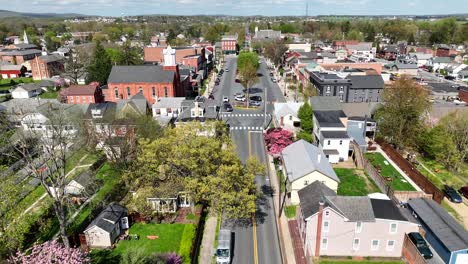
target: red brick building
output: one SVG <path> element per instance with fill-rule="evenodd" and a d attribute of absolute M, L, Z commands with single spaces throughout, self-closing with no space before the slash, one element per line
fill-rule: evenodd
<path fill-rule="evenodd" d="M 221 48 L 223 53 L 225 54 L 229 54 L 236 53 L 237 49 L 237 42 L 238 36 L 237 34 L 235 35 L 226 35 L 222 37 L 221 44 Z"/>
<path fill-rule="evenodd" d="M 468 103 L 468 87 L 460 87 L 459 93 L 459 97 L 461 101 L 466 102 Z"/>
<path fill-rule="evenodd" d="M 37 57 L 31 61 L 31 65 L 33 80 L 39 80 L 48 79 L 55 75 L 61 74 L 64 70 L 64 65 L 63 63 L 64 57 L 54 54 L 52 55 L 46 55 Z"/>
<path fill-rule="evenodd" d="M 27 61 L 32 60 L 38 56 L 40 56 L 42 52 L 40 50 L 32 49 L 28 49 L 26 50 L 12 50 L 0 51 L 1 60 L 12 64 L 19 65 Z"/>
<path fill-rule="evenodd" d="M 342 49 L 346 49 L 346 46 L 349 45 L 355 45 L 359 44 L 359 41 L 357 40 L 342 40 L 340 41 L 334 41 L 332 44 L 333 49 L 337 50 Z"/>
<path fill-rule="evenodd" d="M 179 70 L 177 65 L 166 66 L 154 65 L 137 65 L 133 66 L 114 66 L 108 79 L 108 86 L 102 90 L 106 101 L 115 102 L 121 99 L 128 99 L 141 91 L 143 95 L 147 100 L 151 104 L 156 102 L 158 97 L 181 97 L 185 96 L 185 88 L 180 79 Z"/>
<path fill-rule="evenodd" d="M 435 56 L 438 57 L 449 57 L 450 55 L 450 47 L 448 45 L 442 44 L 438 46 L 435 53 L 436 53 Z"/>
<path fill-rule="evenodd" d="M 101 89 L 99 87 L 98 83 L 92 83 L 89 85 L 73 85 L 66 89 L 61 94 L 62 96 L 68 104 L 83 104 L 100 103 L 104 103 L 104 96 Z"/>

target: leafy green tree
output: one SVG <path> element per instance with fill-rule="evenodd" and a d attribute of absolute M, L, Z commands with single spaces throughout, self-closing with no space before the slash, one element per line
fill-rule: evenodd
<path fill-rule="evenodd" d="M 363 41 L 364 39 L 361 33 L 358 31 L 354 29 L 350 31 L 349 31 L 347 35 L 346 34 L 347 39 L 352 40 L 354 40 Z"/>
<path fill-rule="evenodd" d="M 313 130 L 313 112 L 312 108 L 308 102 L 307 101 L 299 108 L 298 113 L 298 117 L 301 121 L 301 130 L 298 134 L 297 136 L 299 139 L 303 139 L 311 143 L 313 143 L 313 138 L 312 134 Z"/>
<path fill-rule="evenodd" d="M 376 112 L 376 118 L 378 122 L 380 136 L 384 137 L 389 142 L 395 144 L 398 148 L 405 147 L 414 147 L 418 136 L 424 130 L 424 117 L 430 109 L 430 104 L 428 98 L 428 91 L 404 75 L 396 81 L 391 87 L 384 89 L 383 98 L 384 104 Z"/>
<path fill-rule="evenodd" d="M 451 168 L 457 168 L 461 160 L 456 144 L 451 135 L 443 125 L 439 125 L 423 133 L 420 140 L 421 149 L 431 157 L 443 163 L 446 167 Z"/>
<path fill-rule="evenodd" d="M 461 162 L 467 162 L 468 156 L 468 111 L 463 111 L 459 110 L 451 113 L 441 119 L 439 125 L 443 126 L 454 142 L 459 154 Z M 459 169 L 459 167 L 454 167 L 454 169 Z M 460 163 L 456 164 L 459 165 Z"/>
<path fill-rule="evenodd" d="M 122 65 L 136 65 L 143 64 L 142 56 L 141 56 L 139 51 L 137 47 L 132 47 L 130 41 L 126 41 L 120 48 L 120 59 L 119 64 Z"/>
<path fill-rule="evenodd" d="M 108 54 L 100 42 L 96 42 L 94 53 L 92 57 L 93 58 L 90 64 L 87 68 L 88 72 L 87 81 L 89 83 L 95 81 L 99 82 L 102 85 L 107 84 L 107 80 L 112 69 L 112 65 L 111 60 Z"/>
<path fill-rule="evenodd" d="M 59 40 L 56 36 L 56 33 L 52 31 L 47 31 L 44 38 L 45 41 L 47 50 L 51 52 L 52 51 L 56 51 L 60 46 L 60 38 Z"/>
<path fill-rule="evenodd" d="M 136 119 L 136 133 L 138 138 L 143 138 L 148 139 L 152 141 L 155 140 L 163 135 L 163 129 L 159 124 L 152 116 L 144 115 L 145 116 L 141 116 Z"/>
<path fill-rule="evenodd" d="M 258 55 L 254 52 L 241 52 L 238 57 L 237 63 L 237 67 L 240 81 L 242 85 L 246 88 L 247 92 L 247 98 L 249 98 L 250 89 L 252 85 L 256 83 L 258 79 L 257 71 L 259 67 L 259 60 Z M 247 107 L 249 101 L 247 99 Z"/>
<path fill-rule="evenodd" d="M 254 160 L 249 160 L 246 166 L 242 165 L 235 151 L 234 146 L 227 136 L 213 137 L 199 136 L 200 131 L 209 131 L 216 125 L 204 127 L 196 123 L 190 123 L 183 126 L 165 130 L 164 136 L 152 141 L 148 139 L 140 139 L 138 155 L 132 167 L 125 173 L 124 178 L 127 185 L 131 190 L 136 191 L 136 195 L 140 200 L 140 206 L 144 207 L 145 199 L 149 197 L 153 197 L 156 192 L 164 193 L 182 188 L 189 193 L 196 202 L 210 204 L 218 213 L 225 213 L 228 217 L 241 218 L 248 217 L 255 212 L 255 206 L 256 194 L 254 180 L 254 175 L 264 173 L 264 167 Z"/>

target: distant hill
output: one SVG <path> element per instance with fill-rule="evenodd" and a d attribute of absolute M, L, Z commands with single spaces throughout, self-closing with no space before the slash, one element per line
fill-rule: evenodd
<path fill-rule="evenodd" d="M 4 10 L 0 10 L 0 18 L 19 17 L 41 18 L 60 18 L 75 17 L 79 17 L 84 15 L 72 13 L 25 13 L 12 11 Z"/>

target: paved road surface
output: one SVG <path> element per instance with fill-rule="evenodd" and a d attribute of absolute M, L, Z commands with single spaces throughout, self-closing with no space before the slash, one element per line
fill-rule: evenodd
<path fill-rule="evenodd" d="M 268 177 L 256 176 L 256 183 L 258 190 L 263 194 L 257 201 L 257 211 L 255 217 L 255 225 L 253 225 L 252 219 L 243 219 L 234 221 L 229 219 L 223 221 L 223 228 L 230 228 L 235 232 L 234 241 L 234 248 L 233 263 L 240 264 L 259 263 L 261 264 L 266 263 L 270 264 L 282 263 L 281 258 L 277 231 L 273 208 L 273 201 L 270 195 L 271 190 Z M 232 113 L 221 113 L 223 119 L 230 125 L 231 129 L 232 140 L 236 144 L 239 157 L 244 163 L 250 155 L 258 158 L 262 163 L 266 164 L 266 156 L 262 131 L 263 127 L 271 122 L 273 108 L 271 102 L 274 101 L 285 101 L 283 96 L 277 85 L 271 82 L 268 71 L 265 67 L 265 63 L 262 63 L 259 72 L 263 75 L 259 79 L 259 83 L 254 85 L 250 95 L 260 95 L 263 99 L 263 103 L 258 109 L 244 110 L 235 109 Z M 216 100 L 221 101 L 223 96 L 229 96 L 231 102 L 234 102 L 234 94 L 243 91 L 243 87 L 235 81 L 236 58 L 228 58 L 224 67 L 230 70 L 223 74 L 220 85 L 215 87 L 213 94 Z M 265 100 L 265 87 L 267 90 L 267 100 Z M 265 112 L 265 102 L 266 104 L 266 115 Z"/>

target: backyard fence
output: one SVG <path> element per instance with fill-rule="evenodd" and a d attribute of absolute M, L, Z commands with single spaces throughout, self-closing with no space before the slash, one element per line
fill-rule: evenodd
<path fill-rule="evenodd" d="M 414 244 L 409 238 L 407 234 L 405 234 L 402 251 L 403 255 L 406 259 L 409 264 L 425 264 L 426 262 L 424 258 L 421 255 L 417 248 Z"/>
<path fill-rule="evenodd" d="M 443 200 L 444 196 L 443 192 L 438 188 L 428 179 L 422 174 L 407 160 L 396 150 L 390 145 L 380 140 L 378 142 L 382 149 L 397 165 L 401 169 L 426 193 L 432 195 L 433 200 L 440 204 Z"/>

